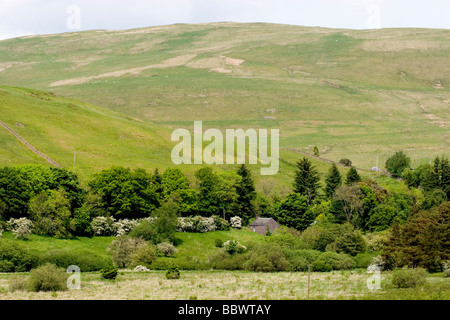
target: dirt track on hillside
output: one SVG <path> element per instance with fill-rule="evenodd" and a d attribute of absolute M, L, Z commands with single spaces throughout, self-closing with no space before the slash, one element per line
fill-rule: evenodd
<path fill-rule="evenodd" d="M 0 125 L 3 127 L 14 136 L 23 144 L 35 154 L 38 156 L 43 158 L 52 165 L 56 167 L 62 167 L 61 165 L 52 159 L 48 156 L 38 150 L 23 138 L 7 125 L 3 122 L 0 119 Z"/>

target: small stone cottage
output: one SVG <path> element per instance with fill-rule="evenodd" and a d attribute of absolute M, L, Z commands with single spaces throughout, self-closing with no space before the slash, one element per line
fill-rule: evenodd
<path fill-rule="evenodd" d="M 268 228 L 271 233 L 276 229 L 280 228 L 280 225 L 272 218 L 261 218 L 257 217 L 254 222 L 250 225 L 250 230 L 254 232 L 256 232 L 262 235 L 266 235 Z"/>

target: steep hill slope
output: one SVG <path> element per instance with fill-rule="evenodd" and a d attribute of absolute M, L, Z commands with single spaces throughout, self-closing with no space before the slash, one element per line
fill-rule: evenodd
<path fill-rule="evenodd" d="M 80 173 L 85 176 L 102 168 L 106 168 L 115 165 L 126 165 L 135 167 L 154 168 L 158 166 L 166 166 L 170 160 L 170 135 L 168 130 L 158 126 L 138 121 L 118 115 L 108 110 L 71 99 L 66 99 L 44 92 L 28 89 L 0 86 L 0 120 L 34 147 L 66 168 Z M 1 165 L 24 164 L 47 164 L 46 160 L 35 155 L 12 134 L 0 126 L 0 161 Z"/>
<path fill-rule="evenodd" d="M 422 29 L 340 30 L 269 24 L 214 23 L 191 25 L 181 24 L 121 31 L 94 31 L 18 38 L 0 42 L 0 83 L 36 88 L 87 101 L 151 123 L 156 123 L 172 128 L 192 126 L 193 120 L 203 120 L 205 127 L 232 128 L 280 128 L 281 146 L 312 152 L 313 145 L 318 145 L 322 156 L 336 161 L 347 156 L 358 166 L 368 168 L 374 166 L 378 154 L 380 167 L 394 151 L 403 150 L 419 163 L 427 162 L 434 156 L 449 152 L 450 146 L 450 88 L 450 30 Z"/>

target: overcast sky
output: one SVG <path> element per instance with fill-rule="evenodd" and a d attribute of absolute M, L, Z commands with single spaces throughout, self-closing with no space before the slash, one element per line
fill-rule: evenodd
<path fill-rule="evenodd" d="M 177 23 L 195 23 L 225 21 L 248 22 L 265 22 L 311 26 L 359 29 L 397 27 L 443 28 L 450 29 L 450 0 L 125 0 L 0 0 L 0 40 L 24 35 L 58 33 L 72 31 L 96 29 L 125 29 Z"/>

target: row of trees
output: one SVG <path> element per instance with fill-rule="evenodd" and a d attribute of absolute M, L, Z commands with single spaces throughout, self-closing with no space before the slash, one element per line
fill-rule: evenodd
<path fill-rule="evenodd" d="M 0 220 L 7 221 L 12 218 L 24 217 L 33 220 L 34 232 L 59 237 L 69 237 L 73 235 L 87 235 L 91 234 L 90 223 L 96 216 L 109 216 L 119 219 L 136 219 L 151 216 L 154 211 L 169 201 L 175 203 L 177 216 L 201 215 L 206 216 L 218 215 L 228 219 L 239 214 L 245 224 L 254 216 L 255 187 L 248 168 L 243 165 L 236 171 L 216 173 L 209 167 L 199 169 L 195 174 L 197 186 L 193 187 L 182 171 L 176 168 L 168 168 L 162 174 L 156 169 L 152 174 L 143 169 L 132 169 L 121 167 L 114 167 L 95 174 L 85 189 L 81 187 L 77 176 L 65 169 L 34 166 L 5 167 L 0 170 Z"/>
<path fill-rule="evenodd" d="M 332 164 L 322 186 L 319 172 L 307 158 L 300 159 L 297 164 L 291 193 L 282 198 L 277 197 L 271 198 L 256 191 L 250 170 L 243 164 L 235 171 L 214 172 L 209 166 L 195 172 L 195 180 L 192 184 L 179 168 L 169 168 L 161 173 L 157 168 L 153 173 L 142 169 L 132 169 L 121 167 L 113 167 L 95 174 L 87 184 L 87 188 L 82 188 L 75 174 L 64 169 L 33 166 L 3 167 L 0 171 L 0 218 L 5 221 L 11 218 L 27 217 L 34 221 L 35 228 L 40 233 L 63 237 L 90 234 L 90 221 L 96 216 L 109 216 L 119 219 L 134 219 L 147 217 L 169 200 L 175 203 L 178 216 L 200 215 L 205 216 L 218 215 L 228 220 L 233 216 L 240 216 L 245 226 L 256 214 L 274 217 L 279 223 L 303 231 L 313 222 L 323 219 L 336 223 L 352 223 L 355 227 L 364 231 L 379 231 L 389 228 L 395 221 L 403 223 L 411 212 L 434 207 L 447 200 L 449 186 L 448 173 L 448 160 L 444 157 L 436 159 L 426 179 L 422 179 L 425 165 L 414 170 L 404 171 L 406 177 L 420 177 L 404 179 L 411 190 L 390 192 L 372 180 L 363 181 L 355 168 L 351 167 L 343 177 L 336 165 Z M 393 157 L 397 163 L 405 163 L 397 160 L 405 155 L 397 152 Z M 424 188 L 425 180 L 428 187 Z"/>

